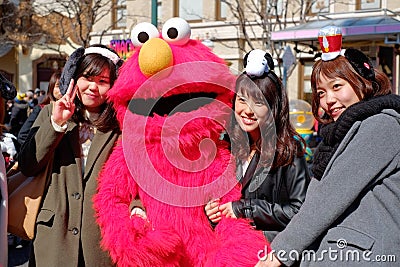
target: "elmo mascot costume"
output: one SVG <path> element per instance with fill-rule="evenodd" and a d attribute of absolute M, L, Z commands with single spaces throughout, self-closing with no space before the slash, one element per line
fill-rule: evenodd
<path fill-rule="evenodd" d="M 255 266 L 261 253 L 265 254 L 268 249 L 266 240 L 261 232 L 252 229 L 249 222 L 243 219 L 224 218 L 213 228 L 205 214 L 204 206 L 210 199 L 221 198 L 222 203 L 240 199 L 241 189 L 236 179 L 234 161 L 229 151 L 229 144 L 221 138 L 231 114 L 231 104 L 235 79 L 224 62 L 199 41 L 190 39 L 190 25 L 182 18 L 172 18 L 165 23 L 161 33 L 150 23 L 139 23 L 132 31 L 131 39 L 136 48 L 134 55 L 122 65 L 118 79 L 109 93 L 109 98 L 114 104 L 122 131 L 122 138 L 116 146 L 105 165 L 99 178 L 98 192 L 93 201 L 102 235 L 102 246 L 109 251 L 114 262 L 119 266 L 214 266 Z M 147 216 L 130 213 L 135 199 L 140 199 Z"/>

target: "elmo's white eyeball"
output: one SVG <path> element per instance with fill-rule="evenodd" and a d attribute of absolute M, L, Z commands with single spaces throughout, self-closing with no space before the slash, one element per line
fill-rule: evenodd
<path fill-rule="evenodd" d="M 132 29 L 131 34 L 131 40 L 134 46 L 136 47 L 140 47 L 147 41 L 153 38 L 156 38 L 160 36 L 160 34 L 158 30 L 153 24 L 147 22 L 143 22 L 138 24 Z"/>
<path fill-rule="evenodd" d="M 164 40 L 171 44 L 178 45 L 183 45 L 187 43 L 189 41 L 191 33 L 191 29 L 190 26 L 187 21 L 181 18 L 177 17 L 170 19 L 166 21 L 162 29 L 162 36 Z"/>

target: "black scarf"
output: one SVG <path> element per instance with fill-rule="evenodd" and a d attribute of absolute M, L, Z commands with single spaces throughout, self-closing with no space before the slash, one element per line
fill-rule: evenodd
<path fill-rule="evenodd" d="M 339 116 L 338 120 L 329 124 L 322 126 L 320 133 L 322 141 L 317 148 L 314 157 L 312 170 L 315 178 L 320 180 L 330 160 L 341 142 L 354 123 L 358 121 L 362 121 L 380 112 L 385 109 L 393 109 L 400 113 L 400 96 L 391 94 L 391 95 L 380 96 L 374 97 L 368 100 L 363 100 L 354 104 L 349 107 Z"/>

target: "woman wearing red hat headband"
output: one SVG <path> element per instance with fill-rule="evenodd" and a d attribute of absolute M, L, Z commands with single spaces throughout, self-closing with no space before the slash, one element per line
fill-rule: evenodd
<path fill-rule="evenodd" d="M 282 232 L 278 234 L 271 244 L 273 250 L 264 261 L 260 261 L 256 266 L 267 266 L 294 265 L 300 262 L 300 266 L 376 266 L 378 260 L 386 259 L 385 266 L 398 266 L 392 261 L 400 256 L 399 212 L 400 200 L 400 142 L 398 133 L 400 132 L 400 97 L 391 93 L 390 80 L 381 72 L 374 69 L 368 57 L 357 49 L 348 49 L 341 52 L 335 57 L 318 61 L 314 65 L 311 78 L 313 97 L 313 112 L 319 122 L 324 124 L 321 133 L 323 140 L 316 152 L 313 169 L 315 177 L 310 184 L 306 199 L 299 212 Z M 318 114 L 319 108 L 325 112 L 321 118 Z"/>

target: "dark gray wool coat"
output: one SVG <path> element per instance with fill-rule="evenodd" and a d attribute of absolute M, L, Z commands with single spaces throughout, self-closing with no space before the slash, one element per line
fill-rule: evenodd
<path fill-rule="evenodd" d="M 96 191 L 98 174 L 111 152 L 113 146 L 119 135 L 117 131 L 103 132 L 97 131 L 92 141 L 84 173 L 82 175 L 82 167 L 79 140 L 79 127 L 76 123 L 68 122 L 68 127 L 65 133 L 56 132 L 50 122 L 51 104 L 43 108 L 35 122 L 19 156 L 19 165 L 23 173 L 28 176 L 33 176 L 44 170 L 50 156 L 54 159 L 50 184 L 37 219 L 37 232 L 33 244 L 33 248 L 31 252 L 30 266 L 108 266 L 112 265 L 111 260 L 106 252 L 100 248 L 100 230 L 95 221 L 95 214 L 93 208 L 92 198 Z M 83 252 L 79 259 L 79 251 Z"/>
<path fill-rule="evenodd" d="M 313 179 L 307 192 L 306 199 L 299 211 L 293 218 L 284 231 L 278 234 L 271 245 L 276 254 L 287 265 L 293 264 L 296 253 L 305 252 L 301 266 L 398 266 L 400 258 L 400 137 L 400 114 L 391 109 L 386 109 L 381 112 L 362 121 L 358 121 L 352 126 L 328 164 L 320 181 Z"/>

